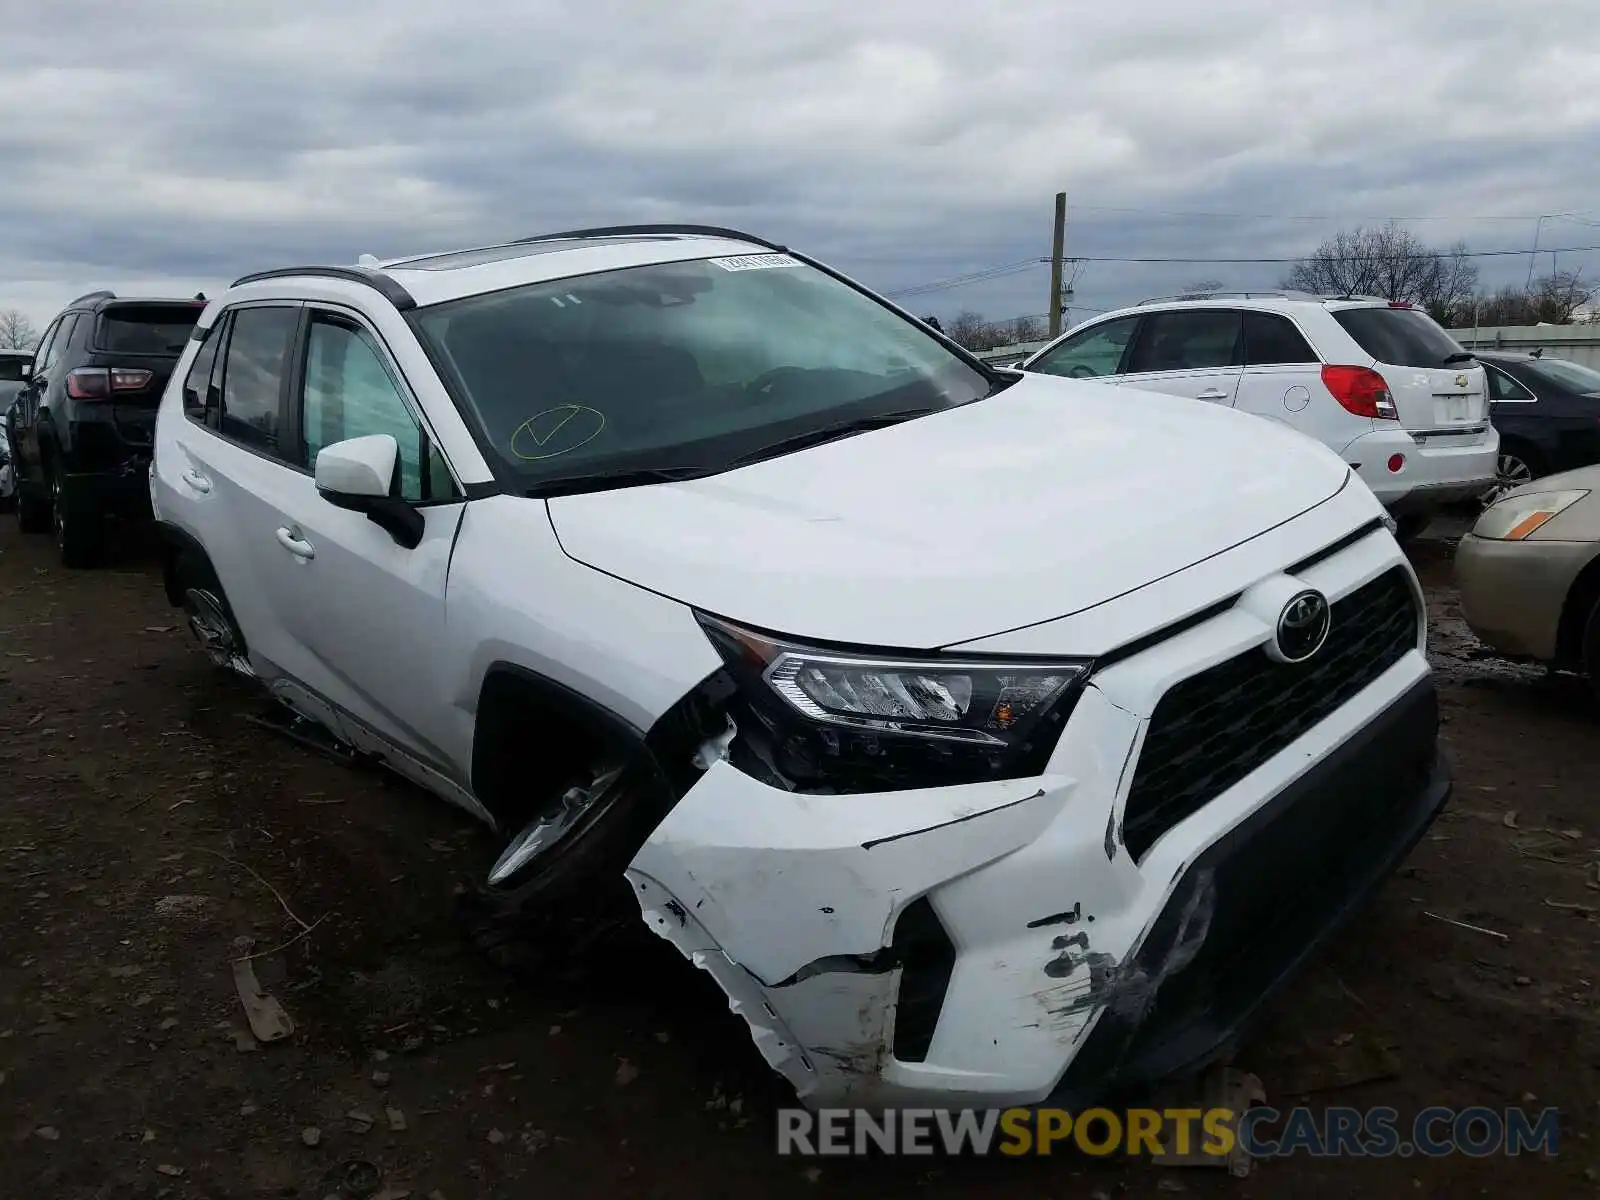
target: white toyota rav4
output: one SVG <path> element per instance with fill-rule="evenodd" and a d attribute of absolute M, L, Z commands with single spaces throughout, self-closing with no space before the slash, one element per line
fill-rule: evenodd
<path fill-rule="evenodd" d="M 916 319 L 806 256 L 734 231 L 689 225 L 580 231 L 379 264 L 275 270 L 241 279 L 207 306 L 161 405 L 150 488 L 168 544 L 167 590 L 216 661 L 258 679 L 298 717 L 474 813 L 504 837 L 487 889 L 565 904 L 624 872 L 650 926 L 717 979 L 767 1059 L 810 1105 L 1070 1103 L 1206 1062 L 1420 836 L 1448 796 L 1419 587 L 1373 496 L 1334 453 L 1283 427 L 1183 399 L 990 370 Z"/>

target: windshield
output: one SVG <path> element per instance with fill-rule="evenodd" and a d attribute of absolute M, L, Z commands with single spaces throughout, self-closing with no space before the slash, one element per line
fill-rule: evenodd
<path fill-rule="evenodd" d="M 1581 394 L 1600 393 L 1600 371 L 1567 360 L 1555 359 L 1528 360 L 1523 364 L 1528 372 L 1547 381 L 1564 390 Z"/>
<path fill-rule="evenodd" d="M 1447 332 L 1422 311 L 1407 308 L 1359 307 L 1334 310 L 1333 317 L 1366 353 L 1370 354 L 1379 364 L 1406 367 L 1433 368 L 1452 365 L 1463 360 L 1464 350 Z"/>
<path fill-rule="evenodd" d="M 502 463 L 536 491 L 539 483 L 594 473 L 682 469 L 709 473 L 835 425 L 958 406 L 986 396 L 997 385 L 925 329 L 826 273 L 780 253 L 648 265 L 530 285 L 431 306 L 411 315 L 423 341 L 477 421 Z"/>

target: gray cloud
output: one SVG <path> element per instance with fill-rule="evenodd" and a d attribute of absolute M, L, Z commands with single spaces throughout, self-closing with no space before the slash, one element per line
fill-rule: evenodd
<path fill-rule="evenodd" d="M 1414 226 L 1428 241 L 1496 248 L 1530 244 L 1536 216 L 1594 206 L 1600 174 L 1600 32 L 1581 0 L 1400 0 L 1295 6 L 1248 0 L 1091 6 L 1024 0 L 983 9 L 898 0 L 747 4 L 484 0 L 476 5 L 364 0 L 286 9 L 254 1 L 160 0 L 132 8 L 101 0 L 64 0 L 8 13 L 0 88 L 0 306 L 20 305 L 42 324 L 72 294 L 95 286 L 188 292 L 264 266 L 441 248 L 575 225 L 631 220 L 701 220 L 745 227 L 802 246 L 888 291 L 1048 253 L 1051 194 L 1070 191 L 1069 253 L 1100 256 L 1291 256 L 1340 227 L 1387 214 L 1455 216 Z M 1077 302 L 1105 307 L 1206 276 L 1247 287 L 1276 282 L 1282 267 L 1087 264 L 1077 271 Z M 907 301 L 929 313 L 974 306 L 995 316 L 1043 310 L 1047 272 L 1040 268 Z M 1600 244 L 1600 228 L 1554 220 L 1540 233 L 1542 246 Z M 1484 282 L 1522 278 L 1527 260 L 1483 260 Z M 1318 214 L 1327 220 L 1278 220 L 1262 214 Z M 1561 265 L 1600 268 L 1600 253 Z"/>

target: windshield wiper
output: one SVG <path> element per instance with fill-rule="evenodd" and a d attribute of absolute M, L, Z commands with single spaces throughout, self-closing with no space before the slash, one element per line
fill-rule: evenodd
<path fill-rule="evenodd" d="M 733 460 L 728 469 L 735 469 L 773 457 L 833 441 L 858 433 L 886 427 L 931 414 L 941 409 L 933 407 L 919 408 L 872 414 L 809 429 L 755 449 Z"/>
<path fill-rule="evenodd" d="M 691 480 L 718 473 L 728 468 L 701 466 L 682 466 L 657 468 L 633 468 L 579 473 L 542 480 L 529 486 L 524 493 L 531 498 L 542 498 L 627 487 Z"/>
<path fill-rule="evenodd" d="M 1458 352 L 1445 356 L 1441 365 L 1447 366 L 1462 362 L 1474 361 L 1476 356 L 1470 353 L 1464 352 Z"/>

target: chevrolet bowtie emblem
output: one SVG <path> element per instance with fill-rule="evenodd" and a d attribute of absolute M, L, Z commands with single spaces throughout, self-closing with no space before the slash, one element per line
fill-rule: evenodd
<path fill-rule="evenodd" d="M 1456 386 L 1463 388 L 1468 387 L 1468 377 L 1464 374 L 1460 374 L 1456 376 L 1455 381 Z"/>

